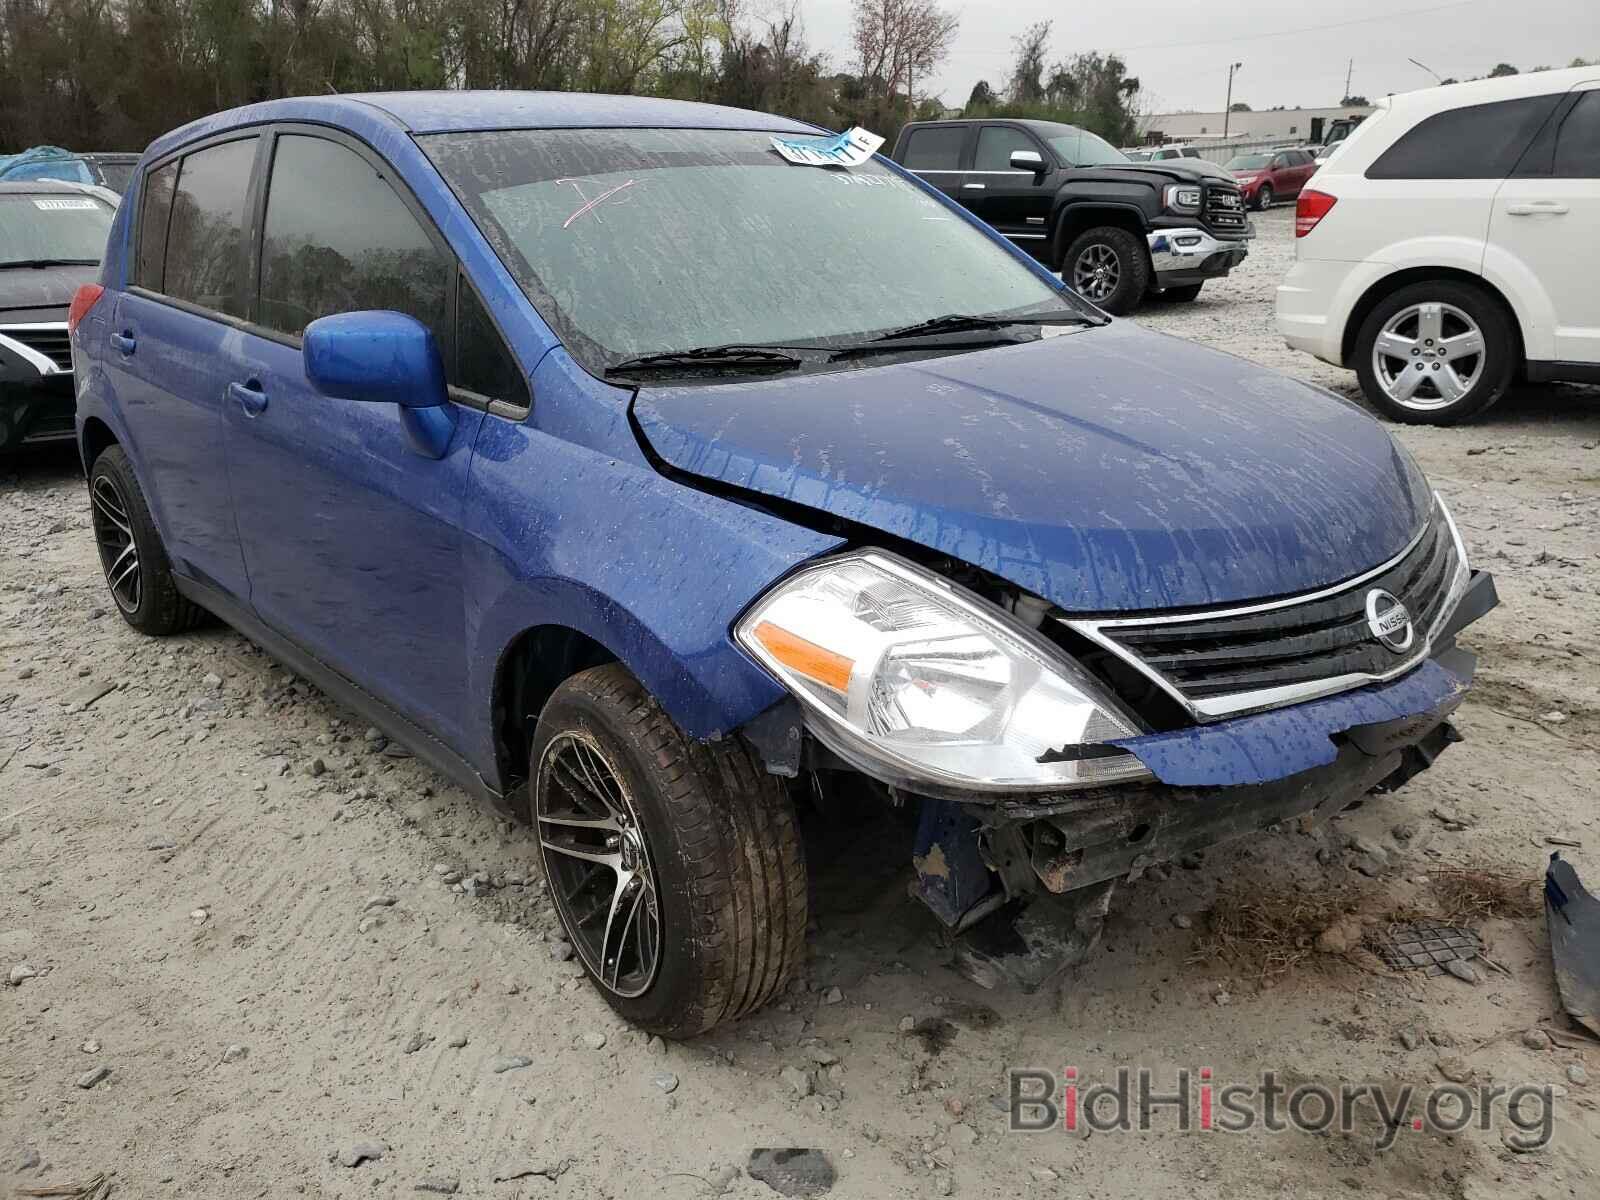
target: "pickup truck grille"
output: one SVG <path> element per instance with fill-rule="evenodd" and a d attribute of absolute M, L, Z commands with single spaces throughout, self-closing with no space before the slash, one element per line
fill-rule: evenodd
<path fill-rule="evenodd" d="M 30 349 L 50 360 L 60 372 L 71 372 L 73 368 L 70 339 L 65 323 L 9 326 L 0 325 L 0 336 Z"/>
<path fill-rule="evenodd" d="M 1402 555 L 1376 571 L 1329 590 L 1271 604 L 1173 617 L 1067 620 L 1067 624 L 1139 669 L 1203 721 L 1298 702 L 1401 674 L 1429 653 L 1434 635 L 1454 607 L 1469 577 L 1464 556 L 1449 517 L 1437 505 L 1426 529 Z M 1380 590 L 1399 600 L 1411 616 L 1411 642 L 1398 652 L 1378 639 L 1369 616 L 1369 597 Z"/>
<path fill-rule="evenodd" d="M 1219 183 L 1207 183 L 1205 190 L 1203 219 L 1219 231 L 1245 231 L 1247 220 L 1245 206 L 1240 191 L 1231 185 Z"/>

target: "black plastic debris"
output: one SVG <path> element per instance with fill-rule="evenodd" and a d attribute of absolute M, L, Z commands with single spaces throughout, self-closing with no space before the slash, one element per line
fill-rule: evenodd
<path fill-rule="evenodd" d="M 836 1178 L 834 1167 L 827 1154 L 820 1150 L 804 1148 L 759 1148 L 752 1151 L 747 1168 L 748 1174 L 784 1196 L 801 1198 L 821 1196 L 831 1190 Z"/>
<path fill-rule="evenodd" d="M 1394 925 L 1372 937 L 1372 948 L 1391 970 L 1423 970 L 1426 975 L 1435 976 L 1446 972 L 1448 963 L 1455 961 L 1467 962 L 1480 956 L 1483 948 L 1481 940 L 1475 932 L 1464 927 L 1419 921 Z"/>
<path fill-rule="evenodd" d="M 1564 1007 L 1571 1018 L 1596 1036 L 1600 1036 L 1600 902 L 1584 888 L 1572 866 L 1553 851 L 1545 880 L 1546 912 L 1556 984 Z"/>

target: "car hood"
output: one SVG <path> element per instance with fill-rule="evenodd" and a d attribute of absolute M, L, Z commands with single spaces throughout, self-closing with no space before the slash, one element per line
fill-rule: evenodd
<path fill-rule="evenodd" d="M 1231 175 L 1218 164 L 1203 160 L 1167 159 L 1147 162 L 1131 162 L 1073 169 L 1072 178 L 1075 183 L 1102 182 L 1126 182 L 1131 171 L 1169 182 L 1188 183 L 1199 182 L 1208 178 L 1230 179 Z M 1161 186 L 1152 179 L 1156 186 Z"/>
<path fill-rule="evenodd" d="M 1229 355 L 1121 322 L 1019 345 L 861 370 L 725 384 L 641 389 L 633 405 L 638 428 L 656 454 L 678 472 L 802 505 L 966 561 L 1074 612 L 1136 611 L 1223 604 L 1299 593 L 1340 582 L 1399 554 L 1421 527 L 1432 501 L 1419 470 L 1376 421 L 1345 400 Z"/>
<path fill-rule="evenodd" d="M 16 310 L 65 308 L 69 305 L 78 286 L 95 280 L 100 272 L 97 265 L 74 265 L 38 268 L 15 267 L 0 269 L 0 322 L 23 319 Z"/>

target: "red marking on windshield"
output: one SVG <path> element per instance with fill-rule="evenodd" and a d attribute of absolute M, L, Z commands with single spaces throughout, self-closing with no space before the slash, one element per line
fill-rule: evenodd
<path fill-rule="evenodd" d="M 564 178 L 554 181 L 558 184 L 571 184 L 584 202 L 563 222 L 562 229 L 566 228 L 587 213 L 595 212 L 595 218 L 598 222 L 601 218 L 596 210 L 602 204 L 636 184 L 636 179 L 630 179 L 623 183 L 608 189 L 591 198 L 585 195 L 582 185 L 585 181 L 577 179 Z"/>

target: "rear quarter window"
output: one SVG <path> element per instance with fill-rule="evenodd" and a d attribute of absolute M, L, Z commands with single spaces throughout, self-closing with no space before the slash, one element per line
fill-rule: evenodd
<path fill-rule="evenodd" d="M 1368 179 L 1497 179 L 1507 177 L 1561 98 L 1559 93 L 1464 107 L 1435 114 L 1418 123 L 1378 157 L 1365 173 Z"/>

